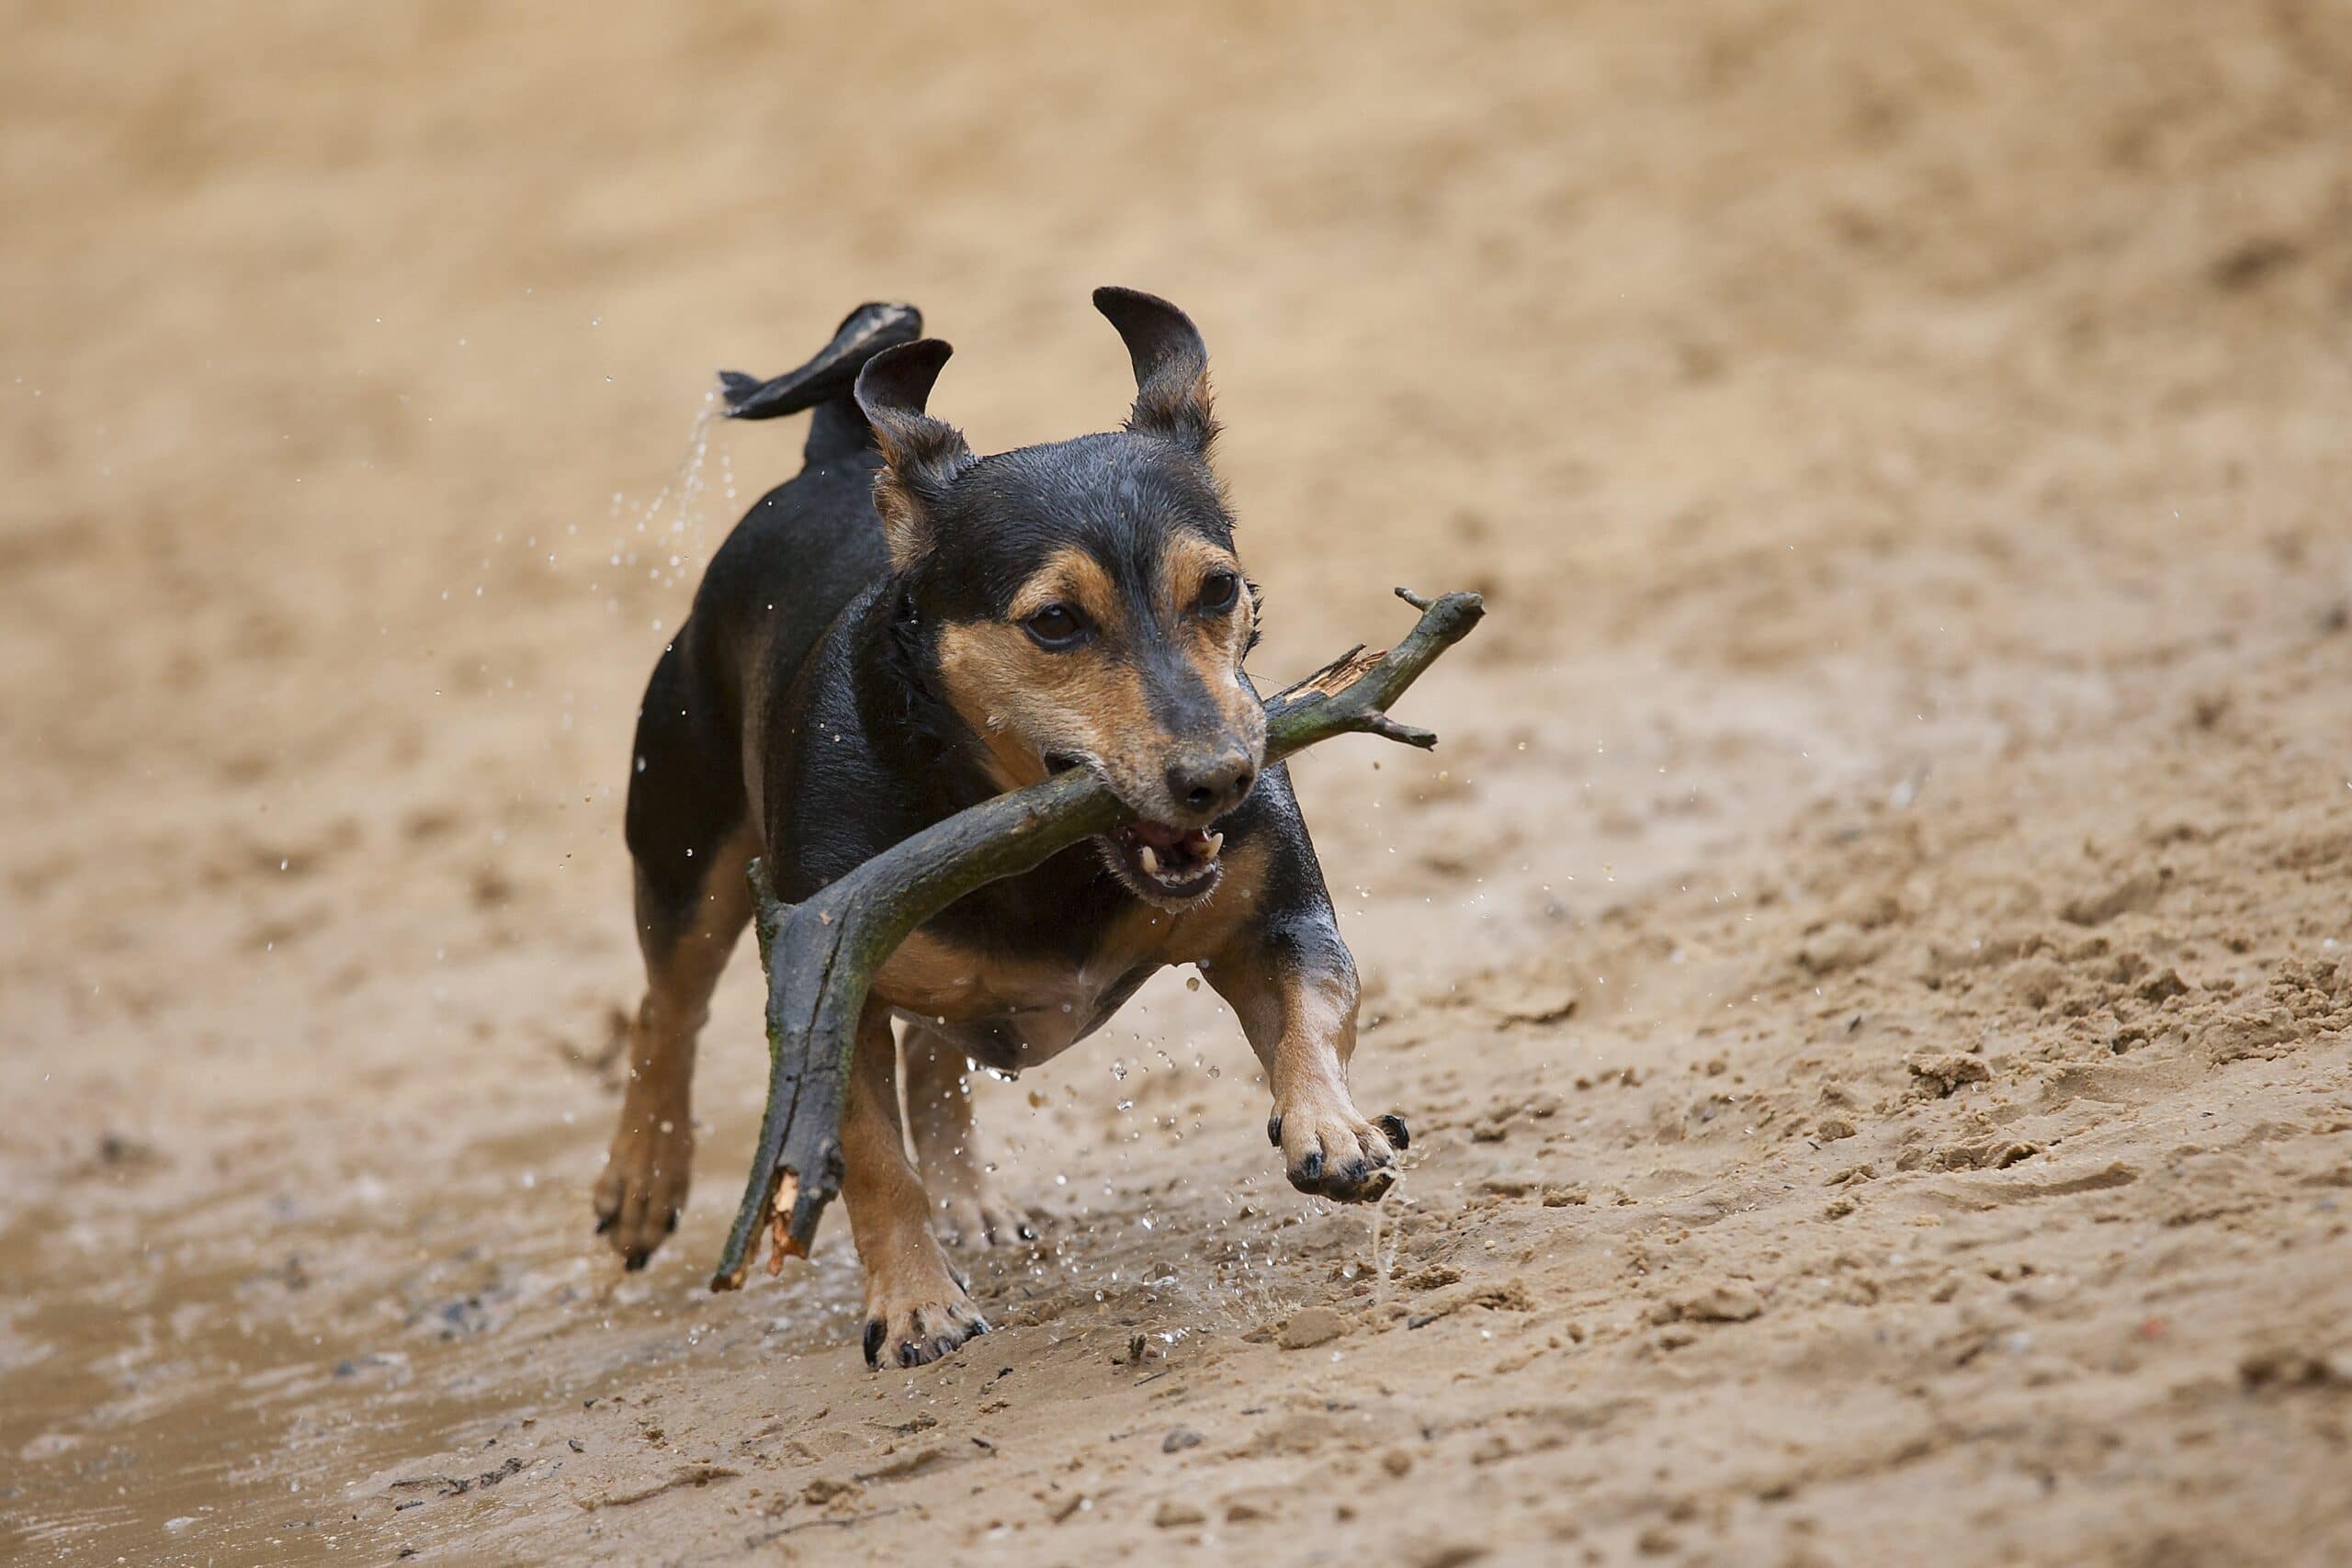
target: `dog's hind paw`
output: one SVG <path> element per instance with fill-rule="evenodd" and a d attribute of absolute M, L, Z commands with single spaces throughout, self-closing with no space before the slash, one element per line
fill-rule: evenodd
<path fill-rule="evenodd" d="M 1041 1231 L 1027 1212 L 986 1191 L 978 1195 L 956 1194 L 939 1200 L 934 1227 L 941 1240 L 948 1246 L 969 1247 L 1013 1246 L 1036 1241 Z"/>
<path fill-rule="evenodd" d="M 628 1117 L 615 1138 L 593 1197 L 598 1229 L 630 1270 L 641 1269 L 669 1235 L 676 1230 L 688 1191 L 693 1147 L 691 1120 L 684 1112 L 639 1125 Z"/>
<path fill-rule="evenodd" d="M 912 1368 L 938 1360 L 991 1327 L 965 1293 L 953 1286 L 940 1299 L 922 1302 L 871 1302 L 864 1338 L 864 1351 L 867 1365 L 877 1369 L 888 1366 Z"/>

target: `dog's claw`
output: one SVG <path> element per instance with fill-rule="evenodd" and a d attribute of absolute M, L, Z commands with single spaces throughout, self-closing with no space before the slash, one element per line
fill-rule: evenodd
<path fill-rule="evenodd" d="M 1283 1118 L 1279 1113 L 1270 1117 L 1266 1126 L 1267 1134 L 1270 1145 L 1279 1148 L 1282 1139 Z"/>
<path fill-rule="evenodd" d="M 991 1325 L 973 1309 L 967 1298 L 958 1292 L 953 1303 L 941 1302 L 906 1311 L 889 1311 L 868 1318 L 863 1337 L 866 1365 L 878 1370 L 886 1365 L 912 1369 L 941 1359 L 973 1338 L 990 1331 Z"/>
<path fill-rule="evenodd" d="M 1409 1147 L 1409 1131 L 1404 1119 L 1391 1112 L 1377 1119 L 1374 1124 L 1396 1151 L 1403 1151 Z"/>

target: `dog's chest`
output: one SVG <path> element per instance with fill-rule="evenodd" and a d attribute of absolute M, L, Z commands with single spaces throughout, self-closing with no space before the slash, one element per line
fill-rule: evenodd
<path fill-rule="evenodd" d="M 983 1065 L 1011 1072 L 1048 1060 L 1104 1022 L 1153 972 L 1169 965 L 1204 957 L 1207 931 L 1193 919 L 1146 910 L 1109 924 L 1083 958 L 1012 956 L 984 953 L 926 931 L 917 931 L 890 957 L 876 979 L 875 995 L 901 1016 L 939 1028 Z"/>
<path fill-rule="evenodd" d="M 873 987 L 875 996 L 902 1017 L 937 1028 L 981 1065 L 1009 1072 L 1048 1060 L 1103 1024 L 1150 975 L 1164 967 L 1216 958 L 1233 947 L 1263 897 L 1265 857 L 1262 846 L 1249 843 L 1227 856 L 1226 879 L 1208 899 L 1175 913 L 1136 901 L 1096 924 L 1082 955 L 1005 953 L 924 929 L 908 939 L 883 966 Z"/>
<path fill-rule="evenodd" d="M 1049 1060 L 1101 1024 L 1165 959 L 1132 953 L 1099 953 L 1081 964 L 990 957 L 921 932 L 909 939 L 884 966 L 874 987 L 878 997 L 902 1017 L 933 1026 L 957 1042 L 976 1060 L 1001 1070 L 1014 1071 Z"/>

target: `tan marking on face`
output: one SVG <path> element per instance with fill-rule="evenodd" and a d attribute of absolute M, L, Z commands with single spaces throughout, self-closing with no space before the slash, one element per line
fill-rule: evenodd
<path fill-rule="evenodd" d="M 1022 787 L 1046 777 L 1045 757 L 1062 752 L 1095 761 L 1125 799 L 1143 810 L 1162 795 L 1168 752 L 1182 739 L 1170 736 L 1151 713 L 1135 651 L 1141 637 L 1172 637 L 1215 701 L 1226 727 L 1254 750 L 1263 746 L 1263 710 L 1241 675 L 1240 662 L 1250 635 L 1252 611 L 1245 590 L 1234 610 L 1216 617 L 1196 613 L 1203 586 L 1216 570 L 1240 571 L 1232 555 L 1195 535 L 1174 536 L 1154 585 L 1159 626 L 1135 626 L 1125 599 L 1097 559 L 1074 547 L 1057 550 L 1013 596 L 1006 620 L 952 623 L 942 629 L 938 645 L 941 677 L 949 703 L 986 747 L 990 778 L 1003 790 Z M 1069 604 L 1089 619 L 1095 635 L 1078 649 L 1057 650 L 1039 647 L 1021 623 L 1056 603 Z"/>
<path fill-rule="evenodd" d="M 1237 556 L 1199 535 L 1185 533 L 1173 536 L 1163 559 L 1158 597 L 1164 624 L 1176 628 L 1186 658 L 1215 701 L 1227 728 L 1255 751 L 1262 748 L 1263 705 L 1248 686 L 1241 666 L 1254 626 L 1254 605 Z M 1197 610 L 1208 581 L 1218 572 L 1229 572 L 1236 578 L 1238 599 L 1232 609 L 1221 615 L 1203 615 Z"/>
<path fill-rule="evenodd" d="M 1058 752 L 1099 759 L 1120 783 L 1113 759 L 1139 747 L 1139 738 L 1155 734 L 1135 664 L 1123 654 L 1136 635 L 1115 587 L 1098 561 L 1080 549 L 1059 549 L 1013 596 L 1007 620 L 953 623 L 942 629 L 939 644 L 940 671 L 950 704 L 989 749 L 991 777 L 1004 789 L 1020 787 L 1046 777 L 1045 756 Z M 1055 603 L 1068 604 L 1084 615 L 1096 629 L 1094 637 L 1077 649 L 1055 650 L 1040 647 L 1020 623 Z"/>
<path fill-rule="evenodd" d="M 1107 633 L 1115 635 L 1124 629 L 1123 611 L 1116 587 L 1099 561 L 1086 551 L 1066 547 L 1049 557 L 1045 566 L 1016 592 L 1010 607 L 1011 618 L 1017 622 L 1057 602 L 1072 603 L 1087 613 Z"/>

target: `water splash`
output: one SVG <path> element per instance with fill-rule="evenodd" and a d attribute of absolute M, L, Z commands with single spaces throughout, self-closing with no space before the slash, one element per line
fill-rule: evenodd
<path fill-rule="evenodd" d="M 1401 1241 L 1401 1231 L 1389 1237 L 1386 1246 L 1382 1245 L 1390 1193 L 1384 1193 L 1381 1198 L 1371 1205 L 1369 1243 L 1374 1264 L 1374 1276 L 1372 1302 L 1375 1308 L 1388 1303 L 1392 1272 L 1397 1250 Z"/>
<path fill-rule="evenodd" d="M 716 389 L 706 393 L 690 426 L 683 457 L 651 499 L 640 504 L 628 502 L 621 491 L 614 494 L 612 514 L 617 524 L 633 514 L 633 524 L 613 547 L 610 565 L 626 568 L 644 567 L 649 580 L 662 588 L 695 583 L 710 552 L 710 518 L 707 508 L 713 488 L 707 474 L 713 427 L 724 412 Z M 720 458 L 720 491 L 729 502 L 736 493 L 729 458 L 723 450 Z"/>

